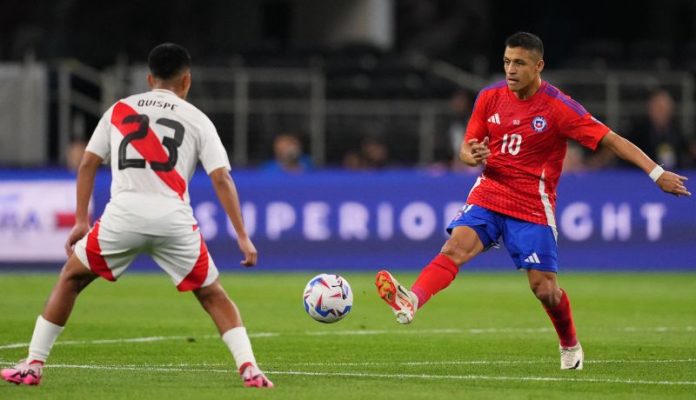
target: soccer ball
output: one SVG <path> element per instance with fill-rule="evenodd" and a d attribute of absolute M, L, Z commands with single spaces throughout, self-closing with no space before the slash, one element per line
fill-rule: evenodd
<path fill-rule="evenodd" d="M 353 293 L 348 281 L 339 275 L 331 274 L 320 274 L 311 279 L 305 287 L 303 297 L 305 311 L 315 320 L 324 323 L 331 323 L 339 321 L 349 313 L 352 307 L 353 299 Z"/>

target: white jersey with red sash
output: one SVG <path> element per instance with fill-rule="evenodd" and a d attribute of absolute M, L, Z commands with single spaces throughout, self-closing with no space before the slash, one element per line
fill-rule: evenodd
<path fill-rule="evenodd" d="M 102 215 L 87 235 L 75 244 L 75 253 L 84 265 L 107 280 L 114 281 L 125 271 L 139 253 L 147 253 L 168 273 L 180 291 L 192 290 L 209 285 L 217 279 L 219 273 L 200 233 L 190 205 L 188 183 L 199 160 L 207 173 L 220 168 L 230 169 L 228 157 L 213 124 L 200 110 L 168 90 L 155 90 L 131 96 L 116 103 L 102 117 L 89 142 L 86 150 L 110 161 L 112 173 L 111 198 Z"/>
<path fill-rule="evenodd" d="M 88 144 L 86 150 L 110 161 L 112 174 L 111 197 L 107 210 L 111 227 L 118 230 L 132 231 L 156 235 L 168 235 L 190 231 L 195 222 L 189 202 L 188 183 L 199 160 L 207 173 L 222 167 L 230 169 L 228 157 L 213 124 L 205 114 L 170 91 L 157 89 L 120 100 L 105 112 Z M 154 218 L 165 224 L 151 224 Z M 166 219 L 158 218 L 167 215 Z"/>

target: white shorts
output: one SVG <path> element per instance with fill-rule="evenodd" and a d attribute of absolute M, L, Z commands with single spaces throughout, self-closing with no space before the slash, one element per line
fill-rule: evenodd
<path fill-rule="evenodd" d="M 151 235 L 133 232 L 116 231 L 108 228 L 108 224 L 102 227 L 98 220 L 88 234 L 75 244 L 75 253 L 82 263 L 95 273 L 110 281 L 115 281 L 128 267 L 137 255 L 144 253 L 149 254 L 154 260 L 171 278 L 179 291 L 194 290 L 212 284 L 219 275 L 218 271 L 197 226 L 192 226 L 191 232 L 174 236 Z"/>

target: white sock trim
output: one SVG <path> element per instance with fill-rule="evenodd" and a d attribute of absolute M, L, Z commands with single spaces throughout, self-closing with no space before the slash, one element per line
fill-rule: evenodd
<path fill-rule="evenodd" d="M 40 314 L 36 321 L 35 327 L 29 348 L 27 361 L 40 361 L 45 363 L 56 340 L 63 330 L 65 328 L 44 319 Z"/>
<path fill-rule="evenodd" d="M 256 365 L 256 361 L 254 356 L 249 338 L 245 327 L 237 327 L 226 332 L 222 335 L 222 339 L 229 349 L 236 363 L 237 371 L 245 363 L 250 362 Z"/>

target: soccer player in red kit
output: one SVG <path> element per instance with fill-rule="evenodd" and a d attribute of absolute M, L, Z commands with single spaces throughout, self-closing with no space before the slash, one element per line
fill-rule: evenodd
<path fill-rule="evenodd" d="M 568 138 L 594 150 L 601 145 L 645 171 L 664 192 L 680 196 L 690 196 L 684 182 L 687 178 L 664 170 L 633 144 L 612 131 L 589 114 L 582 106 L 542 79 L 540 75 L 544 67 L 543 44 L 540 38 L 530 33 L 519 32 L 506 39 L 503 61 L 506 79 L 480 90 L 460 151 L 460 159 L 470 166 L 484 166 L 483 172 L 472 188 L 466 203 L 447 228 L 451 236 L 445 243 L 440 252 L 422 271 L 410 291 L 404 287 L 387 271 L 380 271 L 376 277 L 376 285 L 380 296 L 392 309 L 401 324 L 412 322 L 416 311 L 435 294 L 448 286 L 455 278 L 461 266 L 480 253 L 503 242 L 517 268 L 526 270 L 531 289 L 542 304 L 556 329 L 560 341 L 561 369 L 582 369 L 584 356 L 582 348 L 577 338 L 568 295 L 557 283 L 557 234 L 555 218 L 556 188 L 561 172 Z"/>

